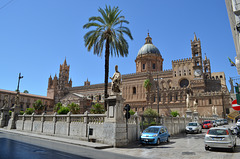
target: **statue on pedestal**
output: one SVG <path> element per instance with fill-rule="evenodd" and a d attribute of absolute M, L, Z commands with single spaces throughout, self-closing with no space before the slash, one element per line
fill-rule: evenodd
<path fill-rule="evenodd" d="M 212 112 L 213 116 L 215 114 L 214 110 L 215 112 L 215 106 L 212 106 Z"/>
<path fill-rule="evenodd" d="M 186 104 L 186 108 L 189 110 L 190 107 L 189 98 L 190 91 L 187 91 Z"/>
<path fill-rule="evenodd" d="M 197 99 L 195 99 L 193 103 L 194 111 L 197 111 L 197 105 L 198 107 Z"/>
<path fill-rule="evenodd" d="M 121 80 L 121 75 L 119 71 L 118 70 L 118 65 L 116 65 L 115 68 L 115 72 L 112 77 L 109 78 L 112 80 L 111 87 L 111 89 L 113 93 L 120 93 L 121 92 L 120 88 Z"/>

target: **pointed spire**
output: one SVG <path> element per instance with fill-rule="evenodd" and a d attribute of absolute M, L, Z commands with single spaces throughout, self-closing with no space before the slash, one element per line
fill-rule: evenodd
<path fill-rule="evenodd" d="M 207 57 L 205 52 L 205 60 L 207 60 Z"/>
<path fill-rule="evenodd" d="M 197 38 L 195 32 L 194 33 L 194 41 L 197 41 Z"/>
<path fill-rule="evenodd" d="M 66 58 L 65 56 L 64 65 L 67 65 Z"/>

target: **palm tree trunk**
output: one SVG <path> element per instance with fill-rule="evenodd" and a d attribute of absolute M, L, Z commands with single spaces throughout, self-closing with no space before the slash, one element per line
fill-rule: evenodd
<path fill-rule="evenodd" d="M 109 69 L 109 53 L 110 55 L 109 48 L 109 41 L 107 37 L 106 41 L 105 50 L 105 85 L 104 98 L 105 96 L 104 101 L 105 109 L 107 112 L 107 102 L 106 100 L 108 96 L 108 85 Z"/>

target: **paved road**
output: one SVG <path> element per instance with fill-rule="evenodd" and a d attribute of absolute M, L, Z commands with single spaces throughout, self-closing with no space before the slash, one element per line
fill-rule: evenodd
<path fill-rule="evenodd" d="M 234 153 L 224 150 L 220 149 L 216 149 L 211 151 L 205 151 L 204 144 L 204 138 L 205 134 L 207 131 L 207 129 L 204 129 L 202 134 L 186 134 L 188 135 L 183 134 L 175 137 L 172 137 L 170 143 L 161 143 L 163 144 L 157 146 L 153 145 L 149 145 L 143 146 L 139 144 L 135 145 L 130 146 L 132 147 L 126 148 L 115 148 L 105 149 L 102 151 L 109 151 L 117 153 L 131 155 L 131 156 L 158 159 L 156 158 L 167 159 L 189 158 L 194 159 L 240 159 L 240 140 L 238 137 L 237 142 L 237 146 Z M 227 125 L 228 128 L 232 125 Z"/>
<path fill-rule="evenodd" d="M 124 155 L 126 154 L 113 153 L 86 147 L 54 141 L 32 137 L 16 134 L 5 132 L 0 132 L 0 159 L 91 159 L 128 159 L 136 159 L 136 157 L 130 156 Z"/>

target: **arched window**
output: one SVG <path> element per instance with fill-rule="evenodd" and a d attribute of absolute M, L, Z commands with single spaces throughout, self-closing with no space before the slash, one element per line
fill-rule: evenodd
<path fill-rule="evenodd" d="M 133 94 L 136 94 L 136 87 L 133 87 Z"/>

